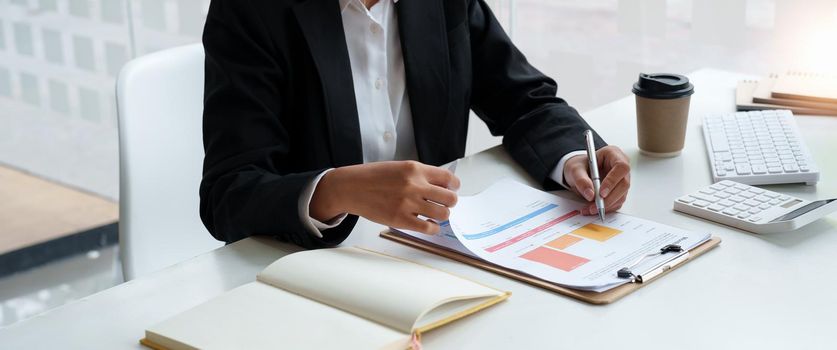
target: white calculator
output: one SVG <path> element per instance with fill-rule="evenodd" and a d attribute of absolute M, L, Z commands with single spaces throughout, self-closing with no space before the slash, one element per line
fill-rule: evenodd
<path fill-rule="evenodd" d="M 785 232 L 795 230 L 828 214 L 837 211 L 837 199 L 810 201 L 731 181 L 726 180 L 711 185 L 696 192 L 676 199 L 673 206 L 675 210 L 758 234 Z"/>

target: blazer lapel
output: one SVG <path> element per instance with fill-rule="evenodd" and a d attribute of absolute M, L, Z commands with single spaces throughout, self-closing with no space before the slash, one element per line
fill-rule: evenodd
<path fill-rule="evenodd" d="M 323 91 L 332 158 L 333 166 L 342 166 L 362 163 L 363 159 L 356 100 L 354 92 L 351 68 L 338 0 L 308 0 L 294 7 L 294 12 L 309 47 L 319 75 Z"/>
<path fill-rule="evenodd" d="M 445 18 L 442 0 L 400 0 L 396 4 L 402 50 L 405 66 L 407 89 L 412 115 L 418 157 L 424 161 L 432 161 L 434 144 L 441 134 L 438 130 L 444 126 L 450 100 L 449 90 L 450 67 Z"/>

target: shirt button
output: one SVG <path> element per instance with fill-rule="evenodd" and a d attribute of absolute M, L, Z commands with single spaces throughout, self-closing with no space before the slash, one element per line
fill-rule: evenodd
<path fill-rule="evenodd" d="M 371 25 L 370 23 L 370 30 L 373 34 L 377 34 L 379 31 L 379 27 L 376 23 L 372 23 Z"/>
<path fill-rule="evenodd" d="M 377 78 L 374 84 L 375 89 L 376 89 L 380 90 L 383 86 L 384 84 L 384 80 L 381 78 Z"/>
<path fill-rule="evenodd" d="M 393 133 L 392 133 L 388 131 L 386 132 L 384 132 L 383 137 L 384 141 L 389 142 L 393 140 Z"/>

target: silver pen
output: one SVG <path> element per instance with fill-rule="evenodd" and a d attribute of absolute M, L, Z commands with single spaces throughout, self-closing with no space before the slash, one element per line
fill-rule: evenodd
<path fill-rule="evenodd" d="M 586 141 L 586 145 L 591 179 L 594 187 L 594 200 L 600 218 L 604 223 L 605 217 L 605 209 L 603 200 L 600 194 L 600 189 L 601 183 L 597 164 L 596 153 L 593 134 L 591 130 L 584 131 Z"/>

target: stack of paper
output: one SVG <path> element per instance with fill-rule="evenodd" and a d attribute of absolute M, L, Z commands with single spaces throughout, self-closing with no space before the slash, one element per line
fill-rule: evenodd
<path fill-rule="evenodd" d="M 582 216 L 579 211 L 585 204 L 553 195 L 507 179 L 498 182 L 475 196 L 460 196 L 458 204 L 452 209 L 450 222 L 444 223 L 441 234 L 432 236 L 405 230 L 397 231 L 445 248 L 501 266 L 519 271 L 543 280 L 574 289 L 602 292 L 631 281 L 617 276 L 617 271 L 625 266 L 635 271 L 642 271 L 672 257 L 665 254 L 643 260 L 639 265 L 631 266 L 638 259 L 669 244 L 677 244 L 689 250 L 708 240 L 711 234 L 691 232 L 620 213 L 608 214 L 603 224 L 596 216 Z"/>
<path fill-rule="evenodd" d="M 741 111 L 752 110 L 777 109 L 789 109 L 796 114 L 811 115 L 837 115 L 837 78 L 824 75 L 795 72 L 789 72 L 784 74 L 772 74 L 765 78 L 757 81 L 751 80 L 739 82 L 736 89 L 736 101 L 737 109 Z"/>

